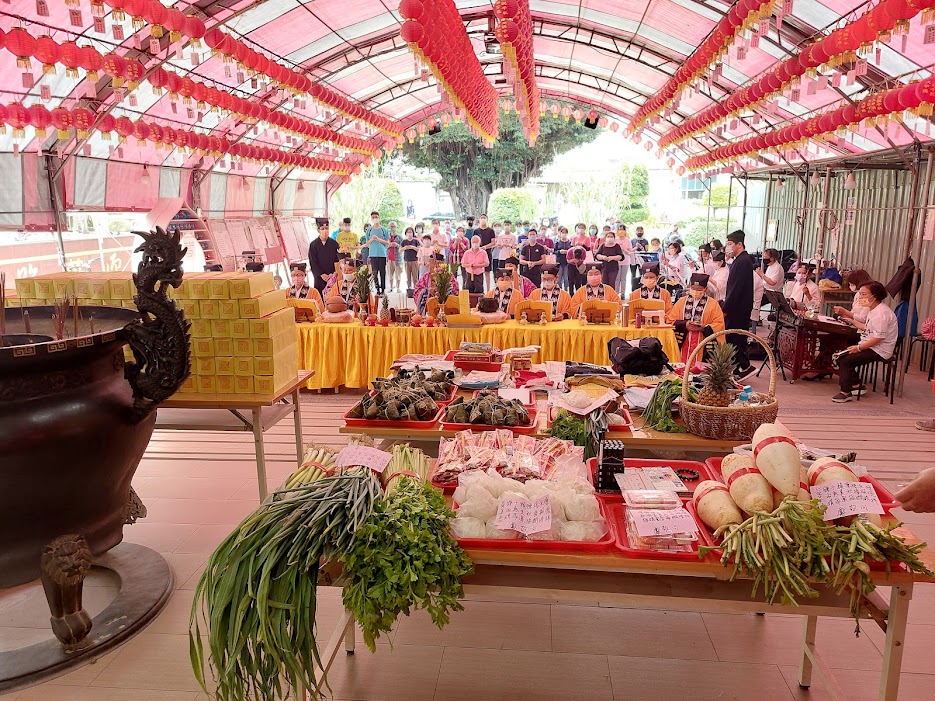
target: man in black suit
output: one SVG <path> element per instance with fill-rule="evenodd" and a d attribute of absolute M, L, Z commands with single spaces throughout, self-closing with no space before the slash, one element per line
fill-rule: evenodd
<path fill-rule="evenodd" d="M 319 237 L 310 243 L 308 256 L 310 266 L 315 278 L 314 285 L 315 289 L 322 294 L 328 282 L 335 274 L 335 265 L 339 259 L 339 245 L 337 241 L 329 237 L 329 228 L 327 220 L 318 220 L 318 231 Z"/>
<path fill-rule="evenodd" d="M 745 250 L 745 233 L 741 230 L 735 230 L 727 236 L 725 250 L 728 256 L 733 256 L 727 283 L 725 299 L 723 307 L 726 329 L 734 329 L 749 330 L 751 314 L 753 306 L 754 284 L 754 272 L 755 266 L 752 258 Z M 741 334 L 727 334 L 727 342 L 734 346 L 736 367 L 734 376 L 737 381 L 746 380 L 754 371 L 747 354 L 747 337 Z"/>

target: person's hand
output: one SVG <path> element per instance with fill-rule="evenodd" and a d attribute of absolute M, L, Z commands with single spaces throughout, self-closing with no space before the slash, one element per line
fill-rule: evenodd
<path fill-rule="evenodd" d="M 691 331 L 701 331 L 703 327 L 699 324 L 694 322 L 688 322 L 687 324 L 687 328 Z"/>
<path fill-rule="evenodd" d="M 859 346 L 857 345 L 852 345 L 847 348 L 848 353 L 851 354 L 855 354 L 859 352 L 860 352 Z"/>
<path fill-rule="evenodd" d="M 901 508 L 914 512 L 935 512 L 935 468 L 928 468 L 919 473 L 917 477 L 909 484 L 903 488 L 895 495 L 897 500 L 901 502 Z"/>

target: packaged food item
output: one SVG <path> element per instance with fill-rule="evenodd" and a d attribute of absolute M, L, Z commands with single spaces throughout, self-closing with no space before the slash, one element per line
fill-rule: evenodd
<path fill-rule="evenodd" d="M 622 492 L 624 500 L 628 508 L 633 509 L 666 509 L 677 508 L 683 505 L 681 501 L 675 492 L 668 490 L 651 490 L 643 489 L 641 490 L 625 490 Z"/>
<path fill-rule="evenodd" d="M 632 513 L 628 508 L 626 516 L 627 537 L 631 548 L 638 550 L 644 550 L 660 552 L 693 552 L 693 545 L 698 539 L 697 533 L 677 533 L 668 535 L 650 536 L 640 536 Z"/>

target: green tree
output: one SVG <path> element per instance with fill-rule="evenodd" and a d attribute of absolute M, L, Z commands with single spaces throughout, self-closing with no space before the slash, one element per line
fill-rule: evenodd
<path fill-rule="evenodd" d="M 514 222 L 532 220 L 536 215 L 537 203 L 535 198 L 529 191 L 519 188 L 503 188 L 495 191 L 490 198 L 487 210 L 488 215 L 492 221 L 500 221 L 508 219 Z"/>
<path fill-rule="evenodd" d="M 500 114 L 499 137 L 490 150 L 472 135 L 464 124 L 454 123 L 437 134 L 425 137 L 413 143 L 404 145 L 402 155 L 410 165 L 433 170 L 441 176 L 440 187 L 450 194 L 456 213 L 461 216 L 486 212 L 490 197 L 497 188 L 521 188 L 530 178 L 535 176 L 558 155 L 595 138 L 598 131 L 589 129 L 574 121 L 544 117 L 540 123 L 540 134 L 535 146 L 531 148 L 524 138 L 521 125 L 515 113 Z"/>
<path fill-rule="evenodd" d="M 710 198 L 710 206 L 715 209 L 731 207 L 737 206 L 738 202 L 738 194 L 737 189 L 731 189 L 729 185 L 721 184 L 716 184 L 711 187 Z M 703 197 L 701 201 L 707 203 L 707 197 Z M 730 201 L 728 205 L 728 196 L 730 196 Z"/>
<path fill-rule="evenodd" d="M 386 198 L 387 184 L 392 184 L 395 188 L 395 183 L 384 178 L 378 177 L 374 169 L 368 169 L 349 183 L 339 188 L 329 202 L 329 213 L 332 222 L 336 222 L 345 217 L 350 217 L 352 230 L 362 235 L 364 225 L 370 221 L 370 212 L 376 210 L 381 212 L 381 222 L 389 221 L 391 217 L 381 211 L 381 205 Z M 402 208 L 400 195 L 400 208 Z"/>
<path fill-rule="evenodd" d="M 649 193 L 649 183 L 648 172 L 645 166 L 641 164 L 631 165 L 623 164 L 618 172 L 609 178 L 604 176 L 592 176 L 588 179 L 567 183 L 562 186 L 562 193 L 568 203 L 576 209 L 576 221 L 599 224 L 609 217 L 619 217 L 621 221 L 628 224 L 644 221 L 648 215 L 646 204 Z"/>
<path fill-rule="evenodd" d="M 404 220 L 405 216 L 405 208 L 401 192 L 397 184 L 392 180 L 383 178 L 384 186 L 382 198 L 377 209 L 380 213 L 382 222 L 386 223 L 393 220 L 400 222 Z"/>

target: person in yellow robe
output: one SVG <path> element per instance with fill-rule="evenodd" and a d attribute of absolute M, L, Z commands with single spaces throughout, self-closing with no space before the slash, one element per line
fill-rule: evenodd
<path fill-rule="evenodd" d="M 723 313 L 719 304 L 716 300 L 705 295 L 710 276 L 700 273 L 692 273 L 690 280 L 689 294 L 680 298 L 666 315 L 667 322 L 673 324 L 676 337 L 681 349 L 681 362 L 686 362 L 693 351 L 704 338 L 725 328 Z"/>
<path fill-rule="evenodd" d="M 586 273 L 586 284 L 577 290 L 572 298 L 572 305 L 575 315 L 580 314 L 580 308 L 583 303 L 590 300 L 596 300 L 613 302 L 620 306 L 621 300 L 614 288 L 602 283 L 602 265 L 598 263 L 590 263 Z"/>
<path fill-rule="evenodd" d="M 514 317 L 516 305 L 525 299 L 521 289 L 521 284 L 518 273 L 515 269 L 511 271 L 502 267 L 497 274 L 494 288 L 485 293 L 485 297 L 495 299 L 498 308 L 496 313 Z"/>
<path fill-rule="evenodd" d="M 552 306 L 552 319 L 558 321 L 570 318 L 573 311 L 572 296 L 567 292 L 559 288 L 557 282 L 559 270 L 557 266 L 546 266 L 541 269 L 541 288 L 535 289 L 528 298 L 531 301 L 537 301 L 550 302 Z"/>
<path fill-rule="evenodd" d="M 641 265 L 641 286 L 630 294 L 629 301 L 634 302 L 641 299 L 645 300 L 650 299 L 661 300 L 664 304 L 664 310 L 667 314 L 672 308 L 672 300 L 669 291 L 662 288 L 658 285 L 658 281 L 660 268 L 658 263 L 648 262 Z"/>

